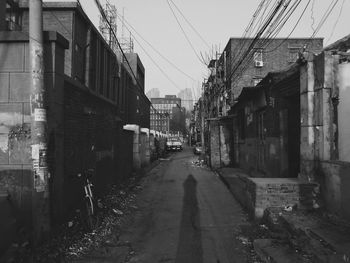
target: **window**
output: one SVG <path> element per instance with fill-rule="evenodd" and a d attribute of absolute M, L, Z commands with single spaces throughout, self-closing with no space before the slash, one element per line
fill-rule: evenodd
<path fill-rule="evenodd" d="M 254 53 L 254 63 L 255 67 L 262 67 L 263 65 L 263 53 L 262 49 L 257 49 Z"/>
<path fill-rule="evenodd" d="M 294 49 L 290 49 L 289 53 L 288 62 L 292 63 L 296 62 L 299 57 L 299 51 Z"/>
<path fill-rule="evenodd" d="M 22 30 L 22 21 L 19 8 L 18 3 L 14 1 L 7 1 L 6 6 L 6 16 L 5 18 L 7 26 L 7 30 L 12 31 L 18 31 Z M 1 1 L 5 1 L 7 0 L 3 0 Z"/>

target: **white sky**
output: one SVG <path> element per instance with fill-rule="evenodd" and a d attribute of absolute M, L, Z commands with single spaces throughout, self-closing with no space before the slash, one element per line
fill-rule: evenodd
<path fill-rule="evenodd" d="M 109 0 L 110 3 L 116 5 L 118 12 L 122 13 L 124 8 L 125 18 L 136 30 L 162 54 L 185 72 L 197 81 L 192 81 L 171 66 L 135 34 L 135 37 L 153 59 L 166 73 L 172 81 L 176 83 L 177 88 L 164 76 L 135 41 L 135 52 L 138 53 L 145 67 L 146 73 L 146 91 L 158 87 L 162 95 L 179 93 L 179 89 L 190 88 L 196 88 L 198 97 L 200 84 L 207 75 L 207 69 L 197 58 L 184 36 L 168 6 L 167 0 Z M 230 37 L 241 37 L 260 1 L 259 0 L 172 0 L 195 28 L 213 48 L 222 51 Z M 316 37 L 323 37 L 325 46 L 349 34 L 350 16 L 346 14 L 350 9 L 350 0 L 338 0 L 337 4 L 329 17 Z M 317 25 L 326 10 L 333 0 L 311 0 L 310 4 L 301 21 L 291 37 L 310 37 L 313 31 L 312 24 Z M 178 12 L 176 14 L 197 52 L 208 53 L 209 49 L 184 20 Z M 98 28 L 98 12 L 94 0 L 80 0 L 85 11 Z M 307 1 L 303 0 L 301 5 L 281 32 L 279 37 L 284 37 L 289 34 Z M 339 17 L 342 4 L 342 12 Z M 104 4 L 105 0 L 100 1 Z M 311 11 L 313 5 L 313 12 Z M 314 23 L 312 17 L 313 13 Z"/>

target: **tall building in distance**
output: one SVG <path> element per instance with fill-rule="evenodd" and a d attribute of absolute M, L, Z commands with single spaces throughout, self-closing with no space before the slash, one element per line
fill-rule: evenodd
<path fill-rule="evenodd" d="M 189 111 L 193 110 L 193 96 L 192 92 L 190 88 L 187 88 L 182 90 L 178 93 L 178 97 L 181 99 L 182 103 L 182 107 L 183 107 L 187 110 L 185 111 Z"/>
<path fill-rule="evenodd" d="M 150 89 L 147 93 L 146 91 L 146 95 L 149 99 L 154 98 L 159 98 L 160 96 L 160 92 L 158 88 L 154 88 Z"/>
<path fill-rule="evenodd" d="M 165 95 L 165 97 L 163 98 L 150 98 L 153 108 L 151 108 L 151 114 L 150 118 L 151 128 L 153 130 L 165 132 L 170 132 L 170 123 L 172 119 L 177 108 L 181 110 L 181 99 L 179 98 L 175 95 Z"/>

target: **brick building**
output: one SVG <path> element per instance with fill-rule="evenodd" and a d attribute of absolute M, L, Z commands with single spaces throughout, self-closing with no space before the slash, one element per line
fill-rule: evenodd
<path fill-rule="evenodd" d="M 284 69 L 268 73 L 256 87 L 244 87 L 231 110 L 232 116 L 218 118 L 207 121 L 211 131 L 210 144 L 210 163 L 215 167 L 233 165 L 244 170 L 249 175 L 236 179 L 235 190 L 247 205 L 255 207 L 255 215 L 261 217 L 265 208 L 297 203 L 298 208 L 321 207 L 346 219 L 350 219 L 349 194 L 350 140 L 348 115 L 350 111 L 350 73 L 349 55 L 350 45 L 350 35 L 321 50 L 317 55 L 313 52 L 303 52 L 297 62 Z M 320 186 L 311 191 L 316 185 Z"/>
<path fill-rule="evenodd" d="M 150 118 L 151 124 L 151 129 L 154 130 L 164 132 L 169 132 L 170 130 L 170 122 L 174 115 L 174 108 L 181 108 L 181 99 L 176 97 L 176 95 L 165 95 L 165 97 L 163 98 L 151 98 L 151 102 L 154 108 L 155 109 L 151 109 L 151 114 Z"/>
<path fill-rule="evenodd" d="M 77 179 L 77 175 L 90 168 L 96 170 L 93 179 L 96 194 L 102 193 L 110 184 L 118 182 L 130 174 L 133 167 L 133 133 L 122 128 L 127 124 L 134 124 L 149 128 L 149 102 L 142 89 L 138 88 L 132 74 L 125 64 L 120 61 L 86 15 L 78 3 L 65 2 L 43 4 L 44 30 L 44 62 L 45 66 L 44 83 L 47 90 L 48 140 L 48 159 L 50 176 L 50 198 L 52 226 L 72 216 L 75 209 L 83 199 L 81 182 Z M 0 228 L 0 235 L 10 239 L 15 236 L 14 232 L 19 226 L 12 223 L 24 225 L 29 232 L 33 223 L 31 219 L 31 193 L 33 186 L 30 130 L 31 117 L 29 100 L 30 88 L 29 40 L 28 33 L 28 5 L 22 0 L 18 10 L 22 30 L 12 32 L 6 31 L 0 32 L 0 147 L 0 206 L 4 205 L 9 208 L 3 211 L 0 220 L 6 221 Z M 144 87 L 144 69 L 140 60 L 136 54 L 129 54 L 131 64 L 140 84 Z M 143 116 L 137 117 L 141 111 Z M 11 200 L 10 208 L 7 200 Z M 0 249 L 5 245 L 1 242 Z"/>
<path fill-rule="evenodd" d="M 256 44 L 250 52 L 250 54 L 243 63 L 239 63 L 253 39 L 231 38 L 220 56 L 209 63 L 208 67 L 210 71 L 207 81 L 203 83 L 204 89 L 202 109 L 205 121 L 204 126 L 204 133 L 205 145 L 209 154 L 209 161 L 214 166 L 226 166 L 233 165 L 235 160 L 234 151 L 234 141 L 236 134 L 232 134 L 232 129 L 235 124 L 233 118 L 234 114 L 233 109 L 243 89 L 253 89 L 270 72 L 278 71 L 289 67 L 297 60 L 300 52 L 305 51 L 318 53 L 322 51 L 323 42 L 322 38 L 311 39 L 305 38 L 275 39 L 269 40 L 268 45 Z M 222 148 L 218 147 L 221 142 Z"/>
<path fill-rule="evenodd" d="M 237 98 L 244 87 L 253 87 L 260 81 L 270 72 L 286 68 L 295 62 L 298 57 L 298 53 L 304 49 L 316 53 L 321 51 L 323 46 L 323 38 L 316 38 L 311 40 L 307 38 L 288 38 L 290 39 L 275 38 L 270 41 L 268 45 L 256 44 L 253 49 L 251 57 L 238 66 L 237 63 L 248 48 L 253 39 L 249 38 L 230 38 L 222 54 L 215 59 L 212 60 L 208 66 L 211 72 L 205 84 L 204 96 L 206 100 L 207 108 L 207 117 L 212 118 L 229 115 L 229 111 L 234 102 Z"/>

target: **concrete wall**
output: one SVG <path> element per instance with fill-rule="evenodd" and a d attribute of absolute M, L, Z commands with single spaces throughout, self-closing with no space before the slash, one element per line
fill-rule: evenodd
<path fill-rule="evenodd" d="M 220 168 L 221 166 L 221 161 L 220 140 L 220 128 L 219 121 L 215 120 L 211 120 L 213 121 L 209 121 L 208 125 L 209 127 L 209 149 L 210 154 L 209 158 L 210 162 L 210 166 L 214 169 Z"/>
<path fill-rule="evenodd" d="M 301 170 L 300 179 L 318 182 L 321 187 L 321 193 L 322 203 L 329 211 L 350 219 L 350 208 L 348 204 L 350 200 L 350 195 L 348 189 L 350 188 L 348 155 L 345 153 L 349 152 L 348 135 L 348 114 L 350 106 L 348 90 L 349 82 L 348 74 L 349 72 L 348 63 L 343 64 L 339 64 L 339 55 L 335 55 L 330 52 L 323 52 L 321 55 L 308 57 L 307 63 L 301 70 L 301 117 L 302 121 L 301 134 Z"/>
<path fill-rule="evenodd" d="M 340 121 L 338 124 L 339 144 L 338 142 L 339 152 L 339 160 L 343 161 L 350 162 L 350 122 L 346 121 L 341 121 L 347 119 L 350 115 L 350 107 L 348 106 L 350 102 L 350 63 L 343 63 L 339 65 L 339 70 L 337 78 L 339 82 L 339 94 L 340 98 L 338 108 L 338 118 Z"/>
<path fill-rule="evenodd" d="M 209 134 L 210 160 L 210 164 L 212 168 L 226 167 L 232 165 L 233 161 L 233 138 L 232 134 L 233 130 L 233 118 L 228 118 L 226 119 L 213 119 L 208 122 L 209 127 Z"/>
<path fill-rule="evenodd" d="M 31 120 L 29 100 L 30 88 L 29 48 L 27 36 L 18 32 L 0 32 L 0 55 L 1 59 L 0 66 L 0 138 L 0 195 L 9 197 L 6 204 L 11 206 L 14 212 L 12 222 L 16 222 L 15 229 L 25 226 L 29 230 L 31 226 L 31 199 L 33 188 L 33 182 L 31 152 Z M 55 32 L 45 32 L 44 36 L 45 42 L 44 50 L 45 72 L 44 84 L 48 91 L 48 141 L 48 161 L 51 177 L 51 199 L 56 204 L 52 209 L 53 216 L 61 215 L 63 208 L 62 196 L 64 191 L 62 187 L 63 179 L 63 134 L 62 130 L 63 124 L 63 106 L 62 102 L 63 92 L 64 51 L 68 46 L 68 42 Z M 15 233 L 5 236 L 11 238 L 16 237 Z M 2 217 L 9 216 L 2 213 Z M 3 224 L 0 228 L 7 225 Z"/>

